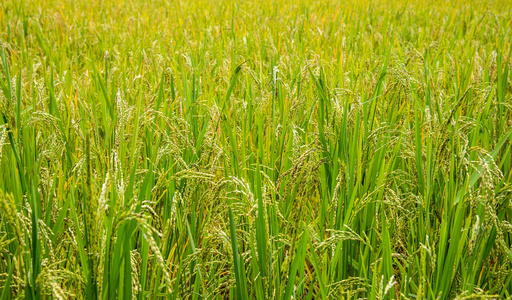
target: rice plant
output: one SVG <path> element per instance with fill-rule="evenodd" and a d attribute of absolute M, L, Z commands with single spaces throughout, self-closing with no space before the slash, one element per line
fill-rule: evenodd
<path fill-rule="evenodd" d="M 499 299 L 512 297 L 512 2 L 505 0 L 409 0 L 317 1 L 251 0 L 145 1 L 3 0 L 0 9 L 0 299 Z"/>

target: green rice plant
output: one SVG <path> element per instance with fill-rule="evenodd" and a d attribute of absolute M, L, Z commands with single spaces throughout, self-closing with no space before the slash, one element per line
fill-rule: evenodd
<path fill-rule="evenodd" d="M 506 0 L 406 1 L 397 0 L 345 1 L 142 1 L 7 0 L 0 3 L 0 299 L 9 299 L 391 299 L 504 299 L 512 297 L 512 145 L 511 4 Z"/>

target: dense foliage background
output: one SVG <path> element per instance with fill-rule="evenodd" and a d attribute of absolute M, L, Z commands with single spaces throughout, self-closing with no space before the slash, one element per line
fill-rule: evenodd
<path fill-rule="evenodd" d="M 0 81 L 0 299 L 98 299 L 214 298 L 301 299 L 401 299 L 503 298 L 512 296 L 512 88 L 511 84 L 512 2 L 504 1 L 354 1 L 273 0 L 269 1 L 142 1 L 5 0 L 0 3 L 1 72 Z"/>

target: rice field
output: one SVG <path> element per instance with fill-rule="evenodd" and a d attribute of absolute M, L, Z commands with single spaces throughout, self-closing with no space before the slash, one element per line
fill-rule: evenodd
<path fill-rule="evenodd" d="M 0 299 L 503 299 L 512 297 L 512 3 L 508 0 L 349 0 L 345 1 L 223 0 L 172 1 L 154 0 L 3 0 L 0 9 Z"/>

